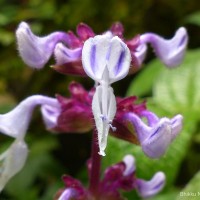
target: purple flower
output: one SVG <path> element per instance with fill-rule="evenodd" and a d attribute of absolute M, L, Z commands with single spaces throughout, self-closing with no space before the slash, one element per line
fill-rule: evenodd
<path fill-rule="evenodd" d="M 37 105 L 53 107 L 59 109 L 59 104 L 57 100 L 52 98 L 47 97 L 40 95 L 34 95 L 24 100 L 17 106 L 11 111 L 5 114 L 0 114 L 0 132 L 11 137 L 15 138 L 15 141 L 11 145 L 4 153 L 0 155 L 0 160 L 2 163 L 0 167 L 0 192 L 9 180 L 17 173 L 22 169 L 25 163 L 28 153 L 28 148 L 24 140 L 25 135 L 29 125 L 33 110 Z"/>
<path fill-rule="evenodd" d="M 71 94 L 71 98 L 66 98 L 59 95 L 55 98 L 46 97 L 41 95 L 36 95 L 29 97 L 23 101 L 11 111 L 5 114 L 0 115 L 0 131 L 4 134 L 9 136 L 15 138 L 14 142 L 0 157 L 2 161 L 0 183 L 0 189 L 1 191 L 9 179 L 21 170 L 26 160 L 28 152 L 28 148 L 24 140 L 25 135 L 29 125 L 33 111 L 36 106 L 40 105 L 44 122 L 48 130 L 60 132 L 73 132 L 82 133 L 87 132 L 93 128 L 92 109 L 91 105 L 95 90 L 93 89 L 87 92 L 80 84 L 72 82 L 69 88 Z M 182 116 L 178 115 L 171 119 L 165 118 L 160 119 L 154 114 L 146 110 L 145 103 L 135 105 L 136 97 L 121 98 L 117 97 L 116 102 L 117 111 L 115 116 L 113 119 L 113 124 L 116 128 L 116 131 L 111 125 L 110 133 L 114 136 L 142 146 L 143 151 L 150 157 L 155 158 L 159 157 L 164 154 L 168 146 L 180 131 L 182 127 Z M 123 172 L 126 174 L 132 170 L 131 165 L 126 164 L 126 170 Z M 142 120 L 141 117 L 146 117 L 148 124 L 147 126 Z M 131 122 L 135 129 L 130 129 L 130 124 Z M 105 180 L 107 176 L 105 173 Z M 70 192 L 66 192 L 67 195 Z"/>
<path fill-rule="evenodd" d="M 143 150 L 146 155 L 152 158 L 158 158 L 162 156 L 166 151 L 168 147 L 171 143 L 176 137 L 178 135 L 182 128 L 182 122 L 183 118 L 181 115 L 177 115 L 171 119 L 169 119 L 165 117 L 160 119 L 154 114 L 148 111 L 144 111 L 141 115 L 144 117 L 146 117 L 148 121 L 148 125 L 147 125 L 142 121 L 143 120 L 133 113 L 128 113 L 124 115 L 124 119 L 130 122 L 131 122 L 135 129 L 137 136 L 138 139 Z"/>
<path fill-rule="evenodd" d="M 171 67 L 177 66 L 177 65 L 181 64 L 182 61 L 184 56 L 188 41 L 188 37 L 186 29 L 183 26 L 176 31 L 175 35 L 172 39 L 168 40 L 165 39 L 153 33 L 148 33 L 141 35 L 140 40 L 140 46 L 137 48 L 141 48 L 141 46 L 145 46 L 147 44 L 145 43 L 150 43 L 154 50 L 156 54 L 166 66 Z"/>
<path fill-rule="evenodd" d="M 32 33 L 30 28 L 27 23 L 23 22 L 21 22 L 16 32 L 16 35 L 18 43 L 18 48 L 20 55 L 25 63 L 31 67 L 39 69 L 43 67 L 46 64 L 53 52 L 57 43 L 60 41 L 65 42 L 67 45 L 68 39 L 68 35 L 62 32 L 56 32 L 44 37 L 40 37 L 36 36 Z"/>
<path fill-rule="evenodd" d="M 130 191 L 134 189 L 137 190 L 138 194 L 142 197 L 144 198 L 148 197 L 153 196 L 159 192 L 160 191 L 161 191 L 165 184 L 165 177 L 164 173 L 158 171 L 150 181 L 147 181 L 140 179 L 137 178 L 135 172 L 136 167 L 135 166 L 135 160 L 133 156 L 131 155 L 126 155 L 121 163 L 116 164 L 106 169 L 102 182 L 100 183 L 102 188 L 101 188 L 100 192 L 104 193 L 109 194 L 116 197 L 116 199 L 121 199 L 121 194 L 118 192 L 121 190 L 126 191 Z"/>
<path fill-rule="evenodd" d="M 165 177 L 164 173 L 160 172 L 157 172 L 150 181 L 146 181 L 141 179 L 137 179 L 137 182 L 136 187 L 138 192 L 141 197 L 146 198 L 150 197 L 154 195 L 163 188 L 163 187 L 165 183 Z"/>
<path fill-rule="evenodd" d="M 4 134 L 10 136 L 14 138 L 24 138 L 25 135 L 29 125 L 32 115 L 33 112 L 36 106 L 40 105 L 43 106 L 50 106 L 59 109 L 60 106 L 58 102 L 55 98 L 46 97 L 41 95 L 34 95 L 25 99 L 12 110 L 9 112 L 5 114 L 1 114 L 0 117 L 0 132 Z"/>
<path fill-rule="evenodd" d="M 100 200 L 124 200 L 122 192 L 127 191 L 136 190 L 140 196 L 144 198 L 153 196 L 162 190 L 165 184 L 165 175 L 161 172 L 157 172 L 154 176 L 150 181 L 146 181 L 142 179 L 137 178 L 135 170 L 136 169 L 135 165 L 135 161 L 134 157 L 130 155 L 126 155 L 123 159 L 123 161 L 109 167 L 105 171 L 101 181 L 100 181 L 97 194 L 92 194 L 90 190 L 84 187 L 81 182 L 67 175 L 63 176 L 63 180 L 66 188 L 59 191 L 55 199 L 61 200 L 65 200 L 64 197 L 68 197 L 70 195 L 74 195 L 73 197 L 78 200 L 90 200 L 95 199 L 96 196 Z M 90 172 L 90 166 L 89 168 L 89 174 Z"/>
<path fill-rule="evenodd" d="M 36 68 L 42 68 L 48 61 L 52 54 L 55 56 L 56 64 L 51 67 L 61 73 L 68 74 L 79 75 L 84 76 L 86 75 L 83 69 L 81 61 L 81 54 L 83 46 L 85 41 L 91 37 L 95 37 L 95 34 L 91 28 L 85 24 L 82 23 L 77 26 L 77 36 L 71 31 L 66 33 L 58 31 L 48 35 L 44 37 L 39 37 L 33 34 L 30 28 L 26 22 L 21 22 L 16 32 L 17 41 L 19 52 L 24 62 L 31 67 Z M 188 37 L 186 29 L 182 27 L 183 28 L 178 29 L 174 37 L 170 40 L 166 40 L 159 36 L 153 33 L 147 33 L 140 36 L 138 35 L 127 41 L 123 36 L 124 29 L 121 23 L 118 22 L 113 24 L 111 28 L 102 35 L 117 36 L 122 39 L 129 49 L 131 54 L 131 66 L 136 66 L 136 68 L 130 66 L 129 73 L 133 73 L 142 63 L 144 61 L 147 49 L 147 43 L 150 43 L 154 49 L 156 54 L 166 66 L 172 67 L 180 64 L 183 58 L 188 41 Z"/>
<path fill-rule="evenodd" d="M 180 132 L 182 128 L 182 116 L 178 115 L 170 119 L 164 117 L 160 119 L 154 114 L 147 110 L 145 103 L 139 104 L 135 104 L 137 98 L 133 96 L 132 97 L 122 98 L 116 97 L 116 103 L 117 111 L 112 123 L 112 127 L 108 132 L 113 136 L 125 140 L 132 143 L 141 145 L 143 150 L 146 155 L 153 158 L 157 158 L 163 155 L 166 151 L 168 147 Z M 59 132 L 72 133 L 70 132 L 79 133 L 84 133 L 92 130 L 94 123 L 92 117 L 92 100 L 95 90 L 93 89 L 89 92 L 84 89 L 80 84 L 74 82 L 70 84 L 69 90 L 70 88 L 71 97 L 69 98 L 63 97 L 57 94 L 57 98 L 61 108 L 58 112 L 56 107 L 50 107 L 46 105 L 42 106 L 43 115 L 44 120 L 50 121 L 46 126 L 49 130 Z M 145 124 L 142 119 L 144 117 L 148 120 L 148 124 Z M 131 123 L 134 128 L 130 127 L 130 122 Z"/>

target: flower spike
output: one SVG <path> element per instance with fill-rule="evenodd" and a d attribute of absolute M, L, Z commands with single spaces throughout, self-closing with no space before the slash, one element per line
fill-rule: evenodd
<path fill-rule="evenodd" d="M 83 47 L 82 56 L 83 67 L 87 75 L 101 85 L 96 86 L 96 91 L 93 97 L 92 105 L 92 109 L 95 120 L 96 126 L 98 132 L 99 150 L 99 154 L 104 156 L 105 154 L 104 150 L 105 150 L 107 142 L 107 138 L 110 127 L 114 130 L 116 129 L 111 124 L 116 112 L 116 102 L 115 97 L 113 93 L 113 89 L 111 88 L 110 84 L 119 80 L 123 78 L 128 74 L 131 58 L 130 52 L 126 45 L 117 36 L 113 37 L 108 34 L 104 35 L 98 36 L 88 39 L 85 43 Z"/>
<path fill-rule="evenodd" d="M 155 51 L 156 54 L 166 66 L 171 67 L 173 67 L 179 65 L 182 61 L 184 56 L 188 41 L 188 35 L 186 30 L 183 26 L 176 31 L 175 35 L 172 39 L 168 40 L 165 39 L 161 37 L 156 34 L 152 33 L 148 33 L 141 35 L 140 39 L 141 45 L 144 45 L 146 43 L 150 43 Z"/>
<path fill-rule="evenodd" d="M 56 44 L 60 41 L 62 41 L 67 44 L 69 42 L 69 38 L 67 34 L 63 32 L 55 32 L 47 36 L 43 37 L 39 37 L 33 34 L 28 24 L 24 22 L 21 22 L 16 32 L 16 33 L 18 48 L 20 55 L 25 63 L 31 67 L 39 69 L 43 67 L 46 64 L 53 52 Z"/>

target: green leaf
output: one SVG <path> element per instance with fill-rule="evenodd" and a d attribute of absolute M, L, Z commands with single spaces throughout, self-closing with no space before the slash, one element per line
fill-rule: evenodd
<path fill-rule="evenodd" d="M 191 120 L 200 117 L 199 113 L 200 111 L 200 83 L 199 79 L 200 75 L 200 53 L 199 49 L 194 51 L 190 51 L 188 52 L 183 64 L 178 68 L 171 70 L 163 70 L 157 79 L 154 88 L 154 97 L 155 103 L 165 110 L 170 113 L 181 113 L 185 116 L 189 116 Z"/>
<path fill-rule="evenodd" d="M 149 199 L 150 200 L 171 200 L 175 199 L 178 193 L 178 191 L 174 190 L 170 190 L 161 194 L 159 194 Z"/>
<path fill-rule="evenodd" d="M 200 170 L 194 177 L 182 191 L 181 191 L 176 199 L 177 200 L 186 200 L 190 199 L 191 200 L 195 200 L 200 199 Z"/>
<path fill-rule="evenodd" d="M 186 23 L 194 24 L 195 25 L 200 26 L 200 12 L 199 11 L 194 13 L 193 13 L 187 16 L 184 20 Z"/>

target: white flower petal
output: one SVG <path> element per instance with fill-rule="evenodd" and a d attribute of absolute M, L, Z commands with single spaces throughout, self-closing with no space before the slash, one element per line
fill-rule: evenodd
<path fill-rule="evenodd" d="M 28 149 L 26 143 L 22 140 L 16 140 L 10 147 L 8 150 L 1 155 L 0 156 L 0 160 L 1 164 L 0 169 L 0 191 L 2 191 L 2 190 L 9 180 L 22 169 L 25 163 L 28 153 Z"/>

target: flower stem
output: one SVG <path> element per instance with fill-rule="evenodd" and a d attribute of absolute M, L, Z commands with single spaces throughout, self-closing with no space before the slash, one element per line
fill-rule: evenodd
<path fill-rule="evenodd" d="M 91 165 L 90 178 L 89 189 L 93 195 L 98 194 L 98 190 L 100 178 L 101 162 L 101 157 L 98 153 L 99 151 L 98 138 L 97 132 L 95 129 L 93 132 L 92 144 L 91 161 Z"/>

